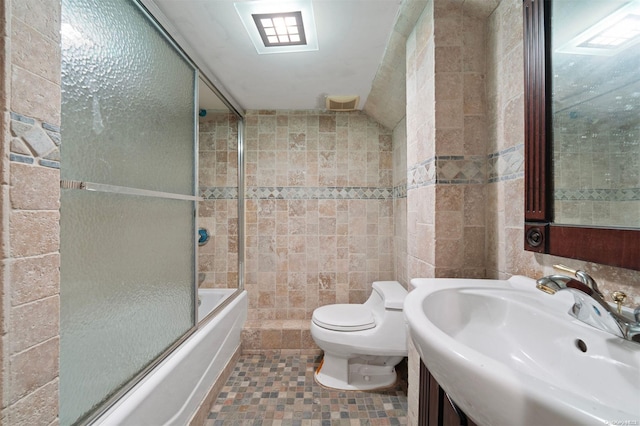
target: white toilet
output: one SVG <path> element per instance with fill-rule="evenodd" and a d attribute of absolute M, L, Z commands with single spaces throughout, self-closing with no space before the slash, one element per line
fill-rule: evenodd
<path fill-rule="evenodd" d="M 373 292 L 365 304 L 334 304 L 314 309 L 311 326 L 311 334 L 315 342 L 324 352 L 324 359 L 315 374 L 316 381 L 326 387 L 345 390 L 370 390 L 394 385 L 396 378 L 395 366 L 407 355 L 406 327 L 403 312 L 403 303 L 407 292 L 398 281 L 377 281 L 372 284 Z"/>

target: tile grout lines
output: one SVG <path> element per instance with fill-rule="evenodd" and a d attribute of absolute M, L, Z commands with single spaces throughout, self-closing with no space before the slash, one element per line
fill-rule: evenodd
<path fill-rule="evenodd" d="M 376 392 L 340 391 L 323 388 L 314 381 L 313 374 L 320 361 L 320 357 L 309 355 L 283 355 L 275 354 L 271 356 L 257 355 L 245 355 L 241 356 L 229 379 L 211 408 L 205 426 L 249 425 L 272 426 L 287 425 L 316 425 L 320 426 L 347 425 L 407 425 L 406 368 L 399 368 L 400 379 L 395 387 Z"/>

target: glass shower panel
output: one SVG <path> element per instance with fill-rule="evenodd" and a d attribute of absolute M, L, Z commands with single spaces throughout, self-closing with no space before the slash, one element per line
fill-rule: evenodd
<path fill-rule="evenodd" d="M 192 327 L 194 315 L 193 291 L 194 273 L 193 260 L 194 252 L 194 202 L 73 190 L 62 190 L 61 236 L 62 258 L 60 388 L 61 424 L 70 424 L 110 396 L 169 347 Z"/>
<path fill-rule="evenodd" d="M 153 26 L 132 0 L 62 0 L 62 44 L 64 161 L 74 166 L 61 169 L 62 180 L 80 180 L 166 192 L 192 194 L 195 179 L 183 171 L 193 167 L 193 145 L 182 143 L 187 135 L 194 140 L 194 88 L 196 84 L 194 69 Z"/>
<path fill-rule="evenodd" d="M 99 408 L 195 326 L 195 222 L 197 210 L 195 192 L 195 132 L 196 126 L 195 93 L 197 72 L 133 0 L 62 0 L 62 120 L 61 177 L 63 184 L 61 199 L 61 258 L 60 423 L 65 425 L 88 419 Z"/>

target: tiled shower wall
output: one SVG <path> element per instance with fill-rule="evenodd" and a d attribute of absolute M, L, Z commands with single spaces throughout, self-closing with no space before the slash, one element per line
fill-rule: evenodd
<path fill-rule="evenodd" d="M 208 110 L 206 116 L 199 119 L 199 191 L 204 200 L 199 203 L 198 218 L 198 226 L 206 229 L 210 236 L 209 241 L 198 248 L 199 288 L 236 288 L 238 284 L 238 173 L 238 118 L 226 111 L 216 111 Z"/>
<path fill-rule="evenodd" d="M 249 317 L 243 341 L 244 349 L 307 349 L 314 346 L 308 334 L 308 324 L 315 307 L 333 303 L 363 303 L 371 293 L 371 281 L 394 279 L 393 238 L 393 208 L 392 133 L 361 112 L 339 113 L 312 111 L 280 111 L 247 111 L 245 122 L 246 212 L 246 267 L 245 284 L 249 297 Z"/>
<path fill-rule="evenodd" d="M 0 100 L 1 116 L 0 127 L 2 159 L 0 163 L 2 220 L 0 226 L 2 245 L 1 275 L 2 279 L 1 306 L 2 341 L 0 354 L 2 365 L 2 413 L 0 424 L 55 424 L 58 411 L 59 295 L 59 216 L 60 176 L 59 172 L 60 118 L 60 3 L 56 1 L 0 1 Z"/>

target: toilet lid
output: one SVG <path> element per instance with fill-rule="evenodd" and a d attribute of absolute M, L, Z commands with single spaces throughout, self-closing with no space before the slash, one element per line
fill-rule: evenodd
<path fill-rule="evenodd" d="M 332 330 L 341 331 L 359 331 L 369 329 L 375 327 L 375 320 L 371 310 L 366 306 L 358 304 L 335 304 L 328 305 L 315 309 L 313 313 L 312 319 L 315 324 L 321 327 Z"/>

